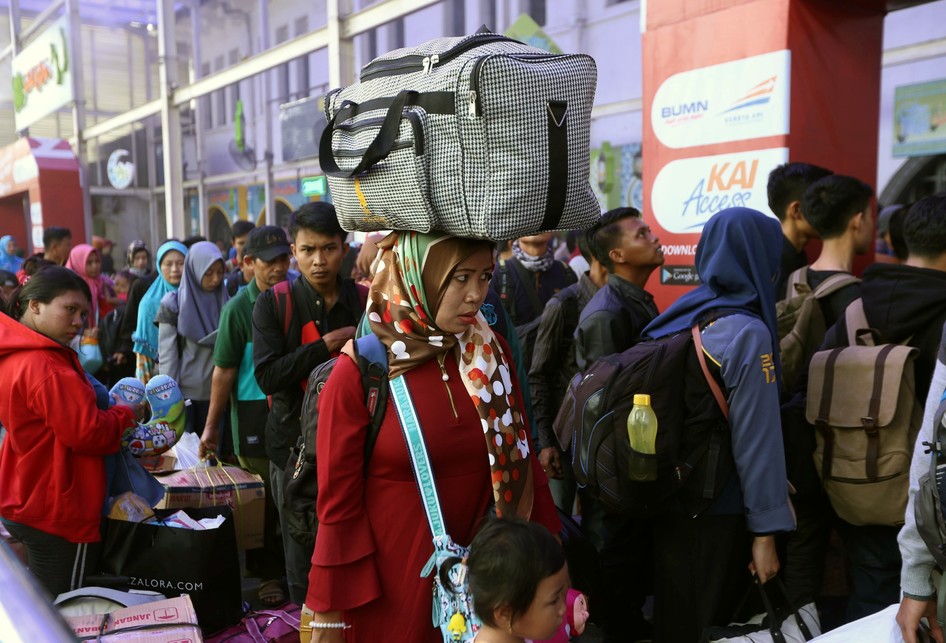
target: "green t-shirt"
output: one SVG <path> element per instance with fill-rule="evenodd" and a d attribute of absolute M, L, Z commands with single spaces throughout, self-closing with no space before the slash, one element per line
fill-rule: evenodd
<path fill-rule="evenodd" d="M 238 368 L 236 387 L 231 395 L 231 421 L 236 454 L 247 457 L 265 457 L 264 436 L 266 420 L 268 413 L 268 403 L 255 378 L 252 345 L 253 328 L 252 323 L 253 308 L 260 291 L 254 279 L 225 305 L 221 312 L 219 328 L 214 350 L 214 364 L 223 368 Z"/>

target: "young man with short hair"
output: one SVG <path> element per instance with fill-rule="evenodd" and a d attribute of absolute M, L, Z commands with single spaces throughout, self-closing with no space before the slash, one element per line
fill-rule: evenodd
<path fill-rule="evenodd" d="M 651 294 L 644 290 L 650 275 L 665 262 L 659 240 L 635 208 L 618 208 L 604 214 L 592 230 L 590 238 L 593 256 L 608 270 L 607 283 L 593 296 L 581 313 L 575 333 L 576 359 L 579 372 L 583 372 L 600 357 L 625 351 L 640 341 L 642 331 L 659 314 Z M 604 581 L 608 589 L 607 600 L 600 607 L 602 624 L 608 640 L 631 640 L 649 638 L 647 625 L 642 617 L 641 608 L 652 586 L 650 524 L 607 512 L 602 505 L 588 494 L 580 493 L 582 508 L 582 528 L 601 554 Z"/>
<path fill-rule="evenodd" d="M 840 175 L 830 175 L 810 185 L 803 198 L 802 209 L 805 218 L 822 240 L 822 249 L 818 259 L 807 268 L 807 283 L 813 289 L 836 273 L 852 273 L 854 257 L 868 252 L 873 244 L 873 213 L 871 202 L 873 191 L 867 184 L 853 177 Z M 826 328 L 832 326 L 851 302 L 860 296 L 860 285 L 852 283 L 819 300 L 824 314 Z"/>
<path fill-rule="evenodd" d="M 275 607 L 286 601 L 281 579 L 286 571 L 283 543 L 278 534 L 279 517 L 273 497 L 271 470 L 265 448 L 265 429 L 269 413 L 267 400 L 255 378 L 253 355 L 253 315 L 255 303 L 260 294 L 286 279 L 291 249 L 283 229 L 275 226 L 264 226 L 250 231 L 244 250 L 244 263 L 252 266 L 254 276 L 246 287 L 228 302 L 221 311 L 218 336 L 215 343 L 210 405 L 199 448 L 201 457 L 214 454 L 220 442 L 219 430 L 225 409 L 229 403 L 234 450 L 240 465 L 263 478 L 266 490 L 264 548 L 248 551 L 246 564 L 249 572 L 262 580 L 259 591 L 259 599 L 266 607 Z"/>
<path fill-rule="evenodd" d="M 776 298 L 783 298 L 788 276 L 794 271 L 807 265 L 808 259 L 805 249 L 809 241 L 817 237 L 817 233 L 803 216 L 801 204 L 805 192 L 809 186 L 824 177 L 831 175 L 831 171 L 809 163 L 795 162 L 782 164 L 770 172 L 767 185 L 768 205 L 780 222 L 784 238 L 780 263 L 780 272 L 776 287 Z"/>
<path fill-rule="evenodd" d="M 63 227 L 49 227 L 44 229 L 43 238 L 44 249 L 43 258 L 57 265 L 64 265 L 68 258 L 72 248 L 72 235 L 70 229 Z"/>
<path fill-rule="evenodd" d="M 866 318 L 870 327 L 878 331 L 882 341 L 907 344 L 919 350 L 914 366 L 916 393 L 921 405 L 929 391 L 946 316 L 946 193 L 924 198 L 912 206 L 906 215 L 903 230 L 908 253 L 904 264 L 873 264 L 865 270 L 860 289 Z M 839 528 L 849 560 L 852 591 L 847 614 L 850 619 L 860 618 L 898 601 L 901 581 L 901 560 L 897 545 L 898 528 L 874 525 L 859 527 L 839 521 Z M 843 317 L 827 333 L 820 351 L 848 345 L 850 341 Z M 904 575 L 904 593 L 916 597 L 924 596 L 913 576 Z M 813 569 L 823 569 L 823 558 L 810 561 Z M 901 537 L 901 549 L 908 551 L 912 544 Z M 927 471 L 930 457 L 921 455 Z M 908 520 L 912 519 L 912 505 L 907 508 Z M 808 434 L 813 435 L 815 431 L 808 426 Z M 811 463 L 810 450 L 806 462 Z"/>
<path fill-rule="evenodd" d="M 256 226 L 252 221 L 246 220 L 237 220 L 231 226 L 232 249 L 229 252 L 231 265 L 235 268 L 239 268 L 242 263 L 242 251 L 246 244 L 250 233 Z"/>
<path fill-rule="evenodd" d="M 276 504 L 282 506 L 284 473 L 291 450 L 301 433 L 300 415 L 304 394 L 304 386 L 311 371 L 338 353 L 348 340 L 353 338 L 364 308 L 364 302 L 358 287 L 351 279 L 341 277 L 339 271 L 348 249 L 345 232 L 338 223 L 334 206 L 324 202 L 312 202 L 301 206 L 294 214 L 291 248 L 301 274 L 290 286 L 291 315 L 285 320 L 286 309 L 277 300 L 272 287 L 259 295 L 253 311 L 253 357 L 256 379 L 262 392 L 272 396 L 272 406 L 267 420 L 265 440 Z M 285 550 L 290 599 L 300 605 L 305 598 L 312 548 L 303 546 L 289 536 L 283 511 L 280 518 Z M 283 328 L 288 321 L 288 334 Z"/>
<path fill-rule="evenodd" d="M 582 312 L 575 334 L 577 366 L 582 372 L 597 359 L 603 356 L 622 352 L 640 341 L 641 332 L 658 314 L 652 295 L 644 289 L 652 272 L 664 263 L 664 255 L 659 240 L 643 220 L 639 211 L 633 208 L 618 208 L 604 214 L 595 227 L 591 238 L 593 254 L 608 271 L 607 284 L 596 293 Z"/>

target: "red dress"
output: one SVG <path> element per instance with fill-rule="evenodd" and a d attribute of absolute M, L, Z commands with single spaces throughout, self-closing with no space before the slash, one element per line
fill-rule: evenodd
<path fill-rule="evenodd" d="M 310 573 L 306 605 L 317 612 L 341 610 L 345 621 L 353 626 L 346 633 L 349 642 L 372 642 L 391 640 L 439 643 L 444 639 L 431 622 L 432 580 L 419 575 L 433 551 L 432 539 L 393 402 L 389 400 L 385 417 L 370 462 L 366 481 L 362 476 L 365 429 L 369 423 L 359 371 L 350 359 L 341 357 L 321 396 L 317 449 L 319 493 L 317 511 L 320 523 Z M 492 494 L 486 445 L 480 419 L 461 381 L 452 351 L 444 363 L 450 379 L 444 383 L 438 363 L 434 359 L 406 374 L 434 470 L 447 530 L 457 544 L 468 546 L 491 505 Z M 533 453 L 535 500 L 531 519 L 558 533 L 560 525 L 544 473 Z M 447 385 L 453 397 L 453 406 L 447 394 Z"/>

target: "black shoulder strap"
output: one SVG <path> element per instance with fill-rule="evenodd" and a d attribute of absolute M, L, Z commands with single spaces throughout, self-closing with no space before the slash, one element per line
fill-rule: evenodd
<path fill-rule="evenodd" d="M 354 343 L 357 364 L 361 373 L 363 390 L 365 394 L 365 403 L 370 415 L 370 422 L 365 442 L 364 457 L 364 471 L 366 475 L 368 466 L 385 414 L 389 394 L 386 349 L 377 337 L 372 334 L 357 339 Z"/>

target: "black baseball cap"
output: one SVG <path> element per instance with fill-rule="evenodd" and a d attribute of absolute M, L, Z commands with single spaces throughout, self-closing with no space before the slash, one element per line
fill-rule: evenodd
<path fill-rule="evenodd" d="M 276 226 L 266 225 L 251 230 L 244 250 L 245 255 L 265 261 L 272 261 L 282 255 L 291 253 L 291 248 L 283 229 Z"/>

